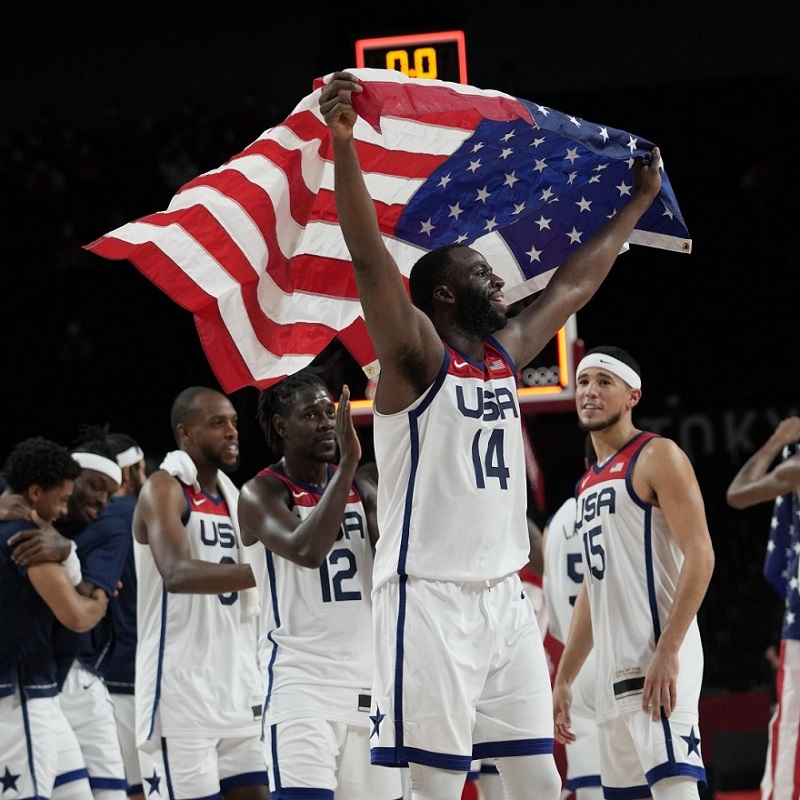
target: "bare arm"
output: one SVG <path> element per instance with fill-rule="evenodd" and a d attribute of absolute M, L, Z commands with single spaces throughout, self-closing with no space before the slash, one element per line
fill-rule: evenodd
<path fill-rule="evenodd" d="M 352 92 L 361 92 L 361 87 L 349 73 L 336 73 L 320 95 L 320 109 L 331 131 L 333 143 L 335 196 L 340 225 L 354 267 L 356 281 L 367 327 L 381 366 L 381 379 L 375 405 L 380 408 L 381 395 L 392 398 L 402 407 L 415 399 L 433 380 L 442 362 L 443 345 L 430 320 L 412 304 L 396 262 L 382 241 L 373 202 L 366 185 L 356 150 L 352 131 L 358 117 L 351 103 Z M 413 380 L 409 378 L 408 363 L 413 363 L 416 373 Z"/>
<path fill-rule="evenodd" d="M 255 586 L 255 579 L 248 563 L 231 564 L 210 562 L 193 558 L 185 529 L 181 519 L 186 507 L 186 499 L 179 481 L 164 471 L 160 470 L 150 476 L 141 490 L 134 515 L 134 533 L 137 541 L 150 546 L 152 554 L 167 591 L 175 593 L 222 594 Z"/>
<path fill-rule="evenodd" d="M 731 482 L 727 490 L 726 499 L 730 506 L 737 509 L 742 509 L 771 500 L 793 491 L 800 492 L 800 455 L 793 455 L 770 470 L 769 468 L 785 446 L 800 441 L 800 417 L 795 416 L 782 420 L 771 436 L 742 467 Z"/>
<path fill-rule="evenodd" d="M 351 415 L 348 389 L 345 385 L 336 411 L 336 434 L 340 452 L 339 465 L 312 513 L 301 521 L 292 511 L 285 484 L 277 478 L 269 476 L 256 476 L 244 484 L 239 498 L 239 522 L 245 545 L 260 541 L 274 553 L 303 567 L 318 568 L 329 553 L 340 532 L 347 500 L 361 455 L 361 448 Z"/>
<path fill-rule="evenodd" d="M 571 729 L 572 684 L 593 647 L 593 637 L 588 594 L 584 583 L 578 594 L 572 614 L 566 643 L 559 664 L 553 687 L 553 709 L 556 739 L 563 744 L 569 744 L 577 738 Z"/>
<path fill-rule="evenodd" d="M 22 520 L 35 521 L 33 517 L 34 512 L 22 496 L 6 488 L 0 495 L 0 521 Z"/>
<path fill-rule="evenodd" d="M 51 525 L 43 525 L 38 528 L 18 532 L 9 539 L 9 547 L 13 548 L 11 558 L 16 564 L 28 566 L 46 562 L 62 562 L 69 556 L 71 549 L 70 540 L 63 536 Z"/>
<path fill-rule="evenodd" d="M 578 248 L 555 272 L 545 288 L 533 303 L 509 321 L 508 325 L 496 334 L 497 339 L 505 346 L 517 364 L 525 364 L 535 357 L 565 323 L 570 316 L 581 308 L 591 299 L 610 271 L 623 246 L 641 217 L 648 209 L 661 188 L 661 158 L 659 148 L 654 147 L 650 166 L 637 159 L 633 167 L 634 193 L 630 201 L 585 243 Z"/>
<path fill-rule="evenodd" d="M 83 596 L 72 586 L 65 567 L 58 563 L 46 562 L 28 568 L 28 577 L 34 588 L 55 615 L 59 622 L 69 629 L 80 633 L 90 630 L 105 616 L 108 602 L 108 597 L 102 589 L 96 588 L 88 598 Z"/>
<path fill-rule="evenodd" d="M 377 485 L 372 478 L 365 476 L 357 476 L 358 484 L 361 493 L 367 519 L 367 524 L 370 541 L 373 547 L 376 545 L 379 538 L 379 533 L 377 513 Z"/>
<path fill-rule="evenodd" d="M 659 507 L 664 515 L 671 534 L 684 556 L 671 610 L 663 628 L 645 679 L 642 707 L 656 721 L 660 720 L 661 710 L 669 717 L 677 701 L 678 653 L 686 633 L 704 598 L 714 569 L 714 553 L 707 525 L 703 499 L 691 464 L 685 453 L 670 439 L 657 439 L 650 442 L 642 452 L 634 471 L 633 486 L 639 496 Z"/>
<path fill-rule="evenodd" d="M 530 546 L 529 554 L 528 569 L 535 575 L 540 578 L 543 576 L 544 568 L 544 555 L 543 532 L 531 518 L 527 517 L 528 534 Z"/>

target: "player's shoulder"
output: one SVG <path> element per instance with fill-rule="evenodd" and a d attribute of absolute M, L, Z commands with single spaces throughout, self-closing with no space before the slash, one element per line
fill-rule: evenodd
<path fill-rule="evenodd" d="M 640 448 L 641 452 L 639 458 L 640 462 L 644 459 L 648 458 L 663 459 L 675 459 L 679 460 L 688 459 L 688 455 L 686 453 L 675 440 L 657 433 L 649 432 L 645 432 L 646 436 L 641 441 Z"/>
<path fill-rule="evenodd" d="M 639 479 L 644 479 L 654 484 L 669 479 L 674 478 L 683 480 L 691 477 L 694 473 L 694 468 L 688 454 L 672 439 L 662 436 L 654 436 L 644 443 L 638 455 L 634 469 L 635 476 Z"/>

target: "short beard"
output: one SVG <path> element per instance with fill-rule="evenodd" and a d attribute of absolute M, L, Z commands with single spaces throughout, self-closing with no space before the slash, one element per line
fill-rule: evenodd
<path fill-rule="evenodd" d="M 493 303 L 481 295 L 469 294 L 456 308 L 454 321 L 456 326 L 467 335 L 485 340 L 489 336 L 507 325 L 508 319 L 506 315 L 497 310 Z"/>
<path fill-rule="evenodd" d="M 621 419 L 622 413 L 621 410 L 607 420 L 600 420 L 589 423 L 584 423 L 579 419 L 578 423 L 581 430 L 588 432 L 601 431 L 609 428 L 613 426 Z"/>
<path fill-rule="evenodd" d="M 235 462 L 228 464 L 218 460 L 218 468 L 225 473 L 235 473 L 238 469 L 240 465 L 240 457 L 236 458 Z"/>

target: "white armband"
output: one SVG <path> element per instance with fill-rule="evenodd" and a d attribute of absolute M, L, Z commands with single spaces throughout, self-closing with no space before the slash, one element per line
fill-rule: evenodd
<path fill-rule="evenodd" d="M 81 564 L 76 552 L 77 546 L 74 541 L 70 544 L 71 548 L 70 553 L 66 559 L 62 562 L 66 569 L 71 583 L 74 587 L 81 583 L 82 579 Z"/>

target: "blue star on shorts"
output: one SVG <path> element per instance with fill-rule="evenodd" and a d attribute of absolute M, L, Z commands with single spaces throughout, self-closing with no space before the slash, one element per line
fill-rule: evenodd
<path fill-rule="evenodd" d="M 148 796 L 153 794 L 155 792 L 160 794 L 160 783 L 161 777 L 157 773 L 154 768 L 152 777 L 145 777 L 144 779 L 149 785 Z"/>
<path fill-rule="evenodd" d="M 693 725 L 688 736 L 680 736 L 687 744 L 687 754 L 690 755 L 695 752 L 699 757 L 699 749 L 700 739 L 695 736 Z"/>
<path fill-rule="evenodd" d="M 374 736 L 379 735 L 380 726 L 384 719 L 386 715 L 381 713 L 379 707 L 376 706 L 376 715 L 370 715 L 370 719 L 373 723 L 373 727 L 370 736 L 370 740 Z"/>
<path fill-rule="evenodd" d="M 10 789 L 17 790 L 16 782 L 20 775 L 11 773 L 8 767 L 6 767 L 4 776 L 0 777 L 0 781 L 2 784 L 2 789 L 3 793 Z"/>

